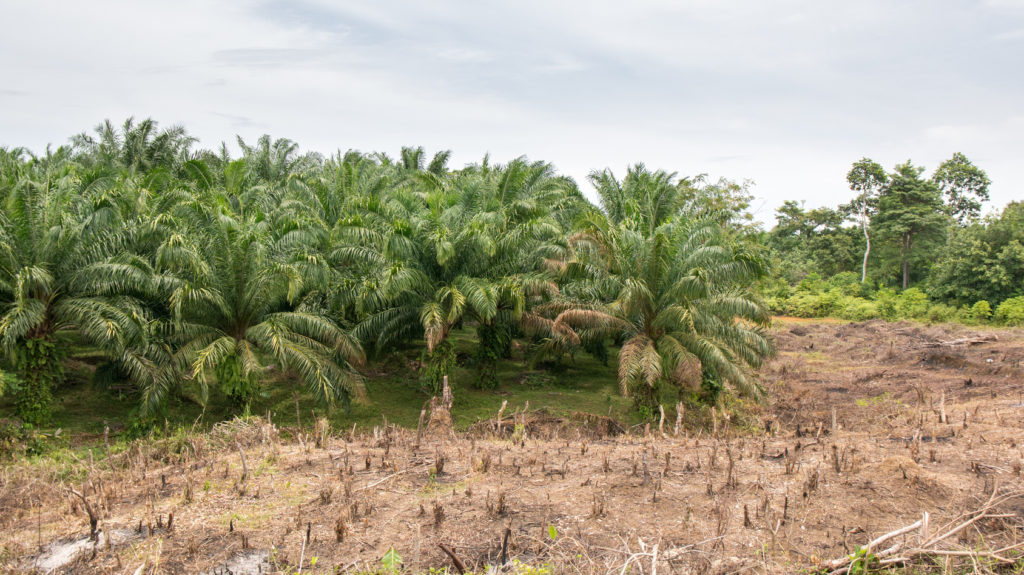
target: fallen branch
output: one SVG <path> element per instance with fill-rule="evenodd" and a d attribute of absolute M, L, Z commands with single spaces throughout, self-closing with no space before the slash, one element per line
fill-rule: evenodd
<path fill-rule="evenodd" d="M 356 489 L 355 492 L 360 492 L 372 488 L 393 478 L 415 470 L 427 468 L 427 464 L 421 464 L 421 465 L 405 469 L 389 475 L 379 480 Z"/>
<path fill-rule="evenodd" d="M 920 346 L 923 348 L 950 347 L 956 347 L 962 345 L 974 345 L 998 341 L 998 337 L 993 334 L 984 335 L 975 337 L 964 338 L 948 341 L 938 341 L 925 343 Z"/>
<path fill-rule="evenodd" d="M 461 560 L 457 557 L 452 549 L 443 543 L 438 543 L 439 548 L 448 555 L 456 569 L 460 575 L 464 575 L 466 571 L 465 566 Z"/>
<path fill-rule="evenodd" d="M 854 563 L 872 558 L 881 566 L 904 564 L 924 556 L 932 555 L 969 557 L 973 560 L 980 558 L 1000 564 L 1012 564 L 1021 559 L 1004 557 L 1005 552 L 1024 548 L 1024 543 L 1015 544 L 995 551 L 982 551 L 976 550 L 939 548 L 940 544 L 954 537 L 970 526 L 981 520 L 1015 517 L 1015 514 L 990 512 L 998 505 L 1012 498 L 1018 497 L 1022 494 L 1017 492 L 997 497 L 997 490 L 993 489 L 992 495 L 982 507 L 975 511 L 962 515 L 939 530 L 935 536 L 929 536 L 929 522 L 927 513 L 917 522 L 884 534 L 870 541 L 856 553 L 829 561 L 824 566 L 831 570 L 829 575 L 843 575 L 849 573 Z M 872 552 L 881 544 L 915 531 L 919 533 L 919 543 L 915 546 L 908 546 L 906 541 L 898 542 L 883 550 Z"/>

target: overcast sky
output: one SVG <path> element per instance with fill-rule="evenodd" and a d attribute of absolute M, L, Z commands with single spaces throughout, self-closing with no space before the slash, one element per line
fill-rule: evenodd
<path fill-rule="evenodd" d="M 127 116 L 152 117 L 163 125 L 182 124 L 207 147 L 267 133 L 296 140 L 303 149 L 329 153 L 342 148 L 396 153 L 403 144 L 454 150 L 453 166 L 478 161 L 488 151 L 496 162 L 522 155 L 549 161 L 582 184 L 589 170 L 610 167 L 620 173 L 633 161 L 689 175 L 703 173 L 754 182 L 756 217 L 772 222 L 774 209 L 786 199 L 805 200 L 808 206 L 835 205 L 849 197 L 844 175 L 853 161 L 867 155 L 889 168 L 909 158 L 930 169 L 960 150 L 991 175 L 993 206 L 1024 198 L 1024 0 L 896 2 L 892 0 L 830 1 L 700 0 L 678 1 L 366 1 L 176 2 L 0 0 L 0 146 L 26 146 L 38 151 L 109 118 L 120 124 Z"/>

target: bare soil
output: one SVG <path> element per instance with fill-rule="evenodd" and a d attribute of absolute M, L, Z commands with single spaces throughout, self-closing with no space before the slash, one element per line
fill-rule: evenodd
<path fill-rule="evenodd" d="M 482 572 L 505 553 L 509 559 L 566 573 L 782 573 L 828 570 L 824 562 L 852 553 L 873 538 L 919 520 L 927 511 L 934 532 L 984 504 L 995 493 L 1004 495 L 998 517 L 975 522 L 934 554 L 912 560 L 915 572 L 982 572 L 1002 568 L 989 558 L 960 554 L 1010 547 L 1024 541 L 1021 465 L 1024 460 L 1024 332 L 874 321 L 857 324 L 780 320 L 774 328 L 780 353 L 761 370 L 769 400 L 763 405 L 733 405 L 716 412 L 691 410 L 677 434 L 672 420 L 633 430 L 596 415 L 568 421 L 537 413 L 506 413 L 502 422 L 483 422 L 468 433 L 417 437 L 416 431 L 383 426 L 373 430 L 329 430 L 323 425 L 286 438 L 267 420 L 231 421 L 210 432 L 136 444 L 106 461 L 15 463 L 4 468 L 0 483 L 0 569 L 5 572 L 102 573 L 326 573 L 382 569 L 381 558 L 393 547 L 410 573 L 454 565 L 440 545 L 448 546 L 467 569 Z M 92 545 L 84 506 L 66 487 L 84 492 L 99 516 L 100 530 L 119 535 Z M 51 558 L 60 541 L 77 546 L 61 565 Z M 1021 550 L 1013 548 L 1001 554 L 1013 560 Z M 923 537 L 916 529 L 900 539 Z"/>

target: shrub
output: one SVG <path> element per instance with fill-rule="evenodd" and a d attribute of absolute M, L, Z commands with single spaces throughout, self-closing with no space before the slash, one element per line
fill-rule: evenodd
<path fill-rule="evenodd" d="M 966 305 L 962 305 L 956 310 L 955 321 L 966 324 L 975 324 L 979 322 L 974 319 L 971 311 L 971 307 Z"/>
<path fill-rule="evenodd" d="M 45 436 L 37 431 L 34 426 L 14 419 L 0 418 L 0 461 L 27 455 L 35 455 L 43 452 L 46 446 Z"/>
<path fill-rule="evenodd" d="M 881 287 L 875 294 L 874 299 L 879 313 L 881 317 L 887 320 L 893 320 L 897 318 L 896 306 L 899 296 L 895 291 L 890 288 Z"/>
<path fill-rule="evenodd" d="M 787 298 L 791 295 L 792 289 L 787 281 L 781 278 L 768 278 L 763 280 L 760 285 L 761 293 L 768 299 L 778 299 L 783 300 Z"/>
<path fill-rule="evenodd" d="M 820 302 L 819 307 L 823 315 L 828 316 L 832 316 L 840 314 L 850 296 L 845 295 L 840 288 L 832 288 L 820 296 Z"/>
<path fill-rule="evenodd" d="M 929 303 L 927 295 L 921 290 L 915 287 L 903 291 L 897 298 L 895 304 L 895 314 L 898 319 L 920 319 L 926 317 L 929 307 Z"/>
<path fill-rule="evenodd" d="M 818 294 L 803 292 L 799 292 L 784 300 L 775 300 L 773 309 L 797 317 L 813 318 L 820 317 L 835 317 L 857 321 L 861 321 L 880 317 L 880 312 L 878 307 L 874 302 L 858 297 L 843 294 L 840 288 L 833 288 L 826 292 Z"/>
<path fill-rule="evenodd" d="M 16 393 L 19 388 L 18 379 L 15 374 L 6 372 L 0 368 L 0 397 L 3 397 L 5 393 Z"/>
<path fill-rule="evenodd" d="M 859 274 L 852 272 L 841 272 L 828 279 L 827 283 L 830 288 L 838 288 L 843 295 L 852 296 L 858 296 L 862 295 L 862 285 Z"/>
<path fill-rule="evenodd" d="M 880 317 L 880 313 L 876 303 L 858 297 L 850 297 L 845 300 L 842 308 L 838 314 L 840 318 L 856 321 L 863 321 Z"/>
<path fill-rule="evenodd" d="M 988 301 L 984 300 L 978 300 L 969 310 L 969 317 L 977 321 L 987 321 L 992 315 L 992 310 Z"/>
<path fill-rule="evenodd" d="M 826 284 L 817 273 L 812 272 L 803 278 L 797 286 L 797 291 L 809 293 L 820 293 L 826 290 Z"/>
<path fill-rule="evenodd" d="M 926 314 L 926 319 L 931 323 L 942 323 L 952 321 L 957 318 L 957 308 L 941 303 L 940 303 L 929 306 Z"/>
<path fill-rule="evenodd" d="M 788 306 L 788 297 L 781 297 L 767 296 L 764 301 L 770 312 L 777 315 L 789 315 Z"/>
<path fill-rule="evenodd" d="M 803 292 L 799 292 L 785 300 L 784 308 L 787 313 L 796 317 L 811 318 L 824 316 L 820 295 L 816 294 Z"/>
<path fill-rule="evenodd" d="M 994 316 L 997 321 L 1003 324 L 1013 326 L 1024 326 L 1024 296 L 1017 296 L 1004 301 L 996 308 Z"/>

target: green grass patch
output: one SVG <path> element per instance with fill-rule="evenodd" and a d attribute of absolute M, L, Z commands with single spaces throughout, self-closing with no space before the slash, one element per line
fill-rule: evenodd
<path fill-rule="evenodd" d="M 559 362 L 531 367 L 522 349 L 498 363 L 496 389 L 475 389 L 476 373 L 471 356 L 475 347 L 475 331 L 470 327 L 450 334 L 460 361 L 449 377 L 454 397 L 453 416 L 456 427 L 464 430 L 478 421 L 493 418 L 504 400 L 509 402 L 505 413 L 528 406 L 532 409 L 545 408 L 554 415 L 567 416 L 577 413 L 605 414 L 630 425 L 641 420 L 631 401 L 619 394 L 616 376 L 617 349 L 611 349 L 607 366 L 585 352 Z M 79 456 L 87 455 L 87 448 L 102 446 L 104 427 L 111 427 L 111 452 L 121 451 L 125 441 L 144 434 L 169 435 L 182 428 L 209 429 L 213 424 L 239 415 L 239 410 L 212 384 L 206 408 L 188 395 L 171 399 L 163 412 L 140 424 L 138 417 L 138 397 L 123 392 L 98 389 L 92 385 L 89 364 L 80 360 L 89 350 L 78 350 L 76 363 L 67 372 L 66 382 L 55 393 L 50 431 L 61 429 L 60 440 L 50 442 L 50 448 L 68 447 Z M 255 415 L 270 415 L 277 426 L 294 427 L 299 419 L 304 429 L 311 430 L 317 417 L 328 417 L 334 429 L 371 428 L 385 422 L 414 428 L 430 395 L 421 387 L 419 373 L 413 368 L 423 346 L 412 345 L 407 349 L 388 353 L 369 362 L 366 371 L 367 402 L 353 403 L 348 411 L 338 408 L 325 412 L 294 377 L 282 373 L 266 384 L 266 396 L 254 400 L 249 411 Z M 11 417 L 14 408 L 11 396 L 0 398 L 0 417 Z"/>

